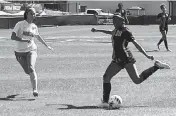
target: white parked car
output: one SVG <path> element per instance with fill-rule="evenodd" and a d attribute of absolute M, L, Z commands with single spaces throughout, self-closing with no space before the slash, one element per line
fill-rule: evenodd
<path fill-rule="evenodd" d="M 114 14 L 105 12 L 101 9 L 86 9 L 85 14 L 90 14 L 99 15 L 108 16 L 112 16 Z"/>

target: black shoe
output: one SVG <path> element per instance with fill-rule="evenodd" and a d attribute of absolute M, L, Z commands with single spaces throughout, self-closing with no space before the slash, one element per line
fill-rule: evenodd
<path fill-rule="evenodd" d="M 36 90 L 33 91 L 33 96 L 36 97 L 38 97 L 38 91 Z"/>

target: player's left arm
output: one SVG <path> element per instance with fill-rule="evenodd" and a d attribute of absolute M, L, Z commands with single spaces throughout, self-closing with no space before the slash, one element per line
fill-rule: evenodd
<path fill-rule="evenodd" d="M 53 48 L 46 44 L 45 40 L 42 38 L 40 34 L 34 36 L 36 37 L 36 38 L 49 49 L 52 50 L 53 50 Z"/>
<path fill-rule="evenodd" d="M 137 49 L 149 59 L 154 60 L 154 57 L 150 55 L 148 55 L 142 46 L 135 40 L 132 41 L 132 42 Z"/>
<path fill-rule="evenodd" d="M 149 59 L 154 60 L 154 57 L 147 54 L 143 47 L 136 41 L 132 33 L 128 30 L 125 32 L 124 31 L 124 35 L 127 40 L 127 41 L 132 42 L 137 49 Z"/>
<path fill-rule="evenodd" d="M 45 40 L 43 39 L 39 33 L 38 28 L 36 25 L 34 25 L 35 29 L 34 37 L 38 39 L 38 41 L 39 41 L 47 47 L 48 49 L 53 50 L 53 48 L 46 44 Z"/>
<path fill-rule="evenodd" d="M 129 24 L 129 21 L 127 15 L 126 10 L 124 10 L 124 15 L 125 23 L 128 24 Z"/>
<path fill-rule="evenodd" d="M 169 13 L 168 16 L 168 22 L 171 21 L 171 17 Z"/>

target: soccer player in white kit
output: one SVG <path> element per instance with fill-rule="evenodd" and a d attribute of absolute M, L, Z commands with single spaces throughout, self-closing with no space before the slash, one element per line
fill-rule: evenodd
<path fill-rule="evenodd" d="M 38 28 L 33 22 L 35 18 L 36 14 L 36 12 L 34 8 L 27 8 L 24 14 L 24 20 L 18 22 L 15 26 L 12 33 L 11 38 L 11 39 L 16 41 L 15 55 L 17 60 L 20 64 L 24 70 L 26 74 L 28 74 L 30 77 L 31 82 L 33 91 L 34 98 L 38 96 L 37 83 L 37 75 L 35 70 L 35 66 L 37 57 L 37 47 L 34 41 L 35 37 L 36 38 L 49 49 L 52 50 L 54 49 L 49 46 L 48 46 L 40 35 L 38 31 Z"/>

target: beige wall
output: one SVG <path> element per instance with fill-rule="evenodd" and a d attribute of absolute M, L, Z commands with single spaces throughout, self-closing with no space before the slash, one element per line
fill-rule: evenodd
<path fill-rule="evenodd" d="M 113 13 L 114 13 L 114 12 L 117 7 L 117 4 L 120 2 L 112 1 L 68 1 L 69 4 L 70 2 L 70 9 L 69 7 L 70 12 L 76 12 L 76 4 L 80 3 L 80 5 L 87 6 L 87 8 L 101 8 L 105 11 L 107 12 L 109 11 Z M 136 6 L 143 7 L 146 11 L 146 15 L 157 15 L 160 11 L 160 7 L 158 6 L 163 3 L 167 5 L 167 9 L 169 9 L 169 3 L 166 1 L 122 1 L 122 2 L 124 5 L 124 9 L 131 8 L 132 6 Z M 169 13 L 169 10 L 168 11 Z"/>

